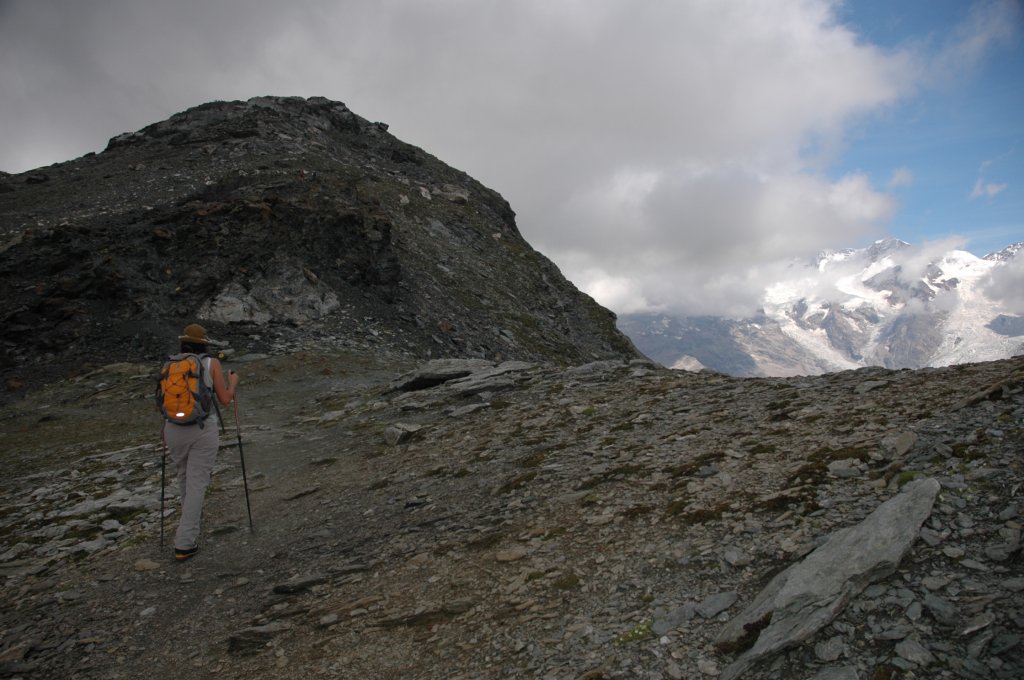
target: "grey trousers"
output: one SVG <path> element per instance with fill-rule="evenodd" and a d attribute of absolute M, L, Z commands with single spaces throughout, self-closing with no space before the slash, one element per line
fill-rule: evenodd
<path fill-rule="evenodd" d="M 211 416 L 201 429 L 198 425 L 181 426 L 169 423 L 164 426 L 165 441 L 172 462 L 175 466 L 182 504 L 180 520 L 174 542 L 174 548 L 185 550 L 196 547 L 200 531 L 202 508 L 206 490 L 209 484 L 219 445 L 217 420 Z"/>

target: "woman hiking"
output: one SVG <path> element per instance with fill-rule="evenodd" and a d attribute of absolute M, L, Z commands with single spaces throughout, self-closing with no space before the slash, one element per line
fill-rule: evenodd
<path fill-rule="evenodd" d="M 160 406 L 164 415 L 163 440 L 176 470 L 181 499 L 181 515 L 174 542 L 174 556 L 177 561 L 188 560 L 197 554 L 202 511 L 205 493 L 210 481 L 219 445 L 218 431 L 219 427 L 218 414 L 215 404 L 200 402 L 215 399 L 225 406 L 233 402 L 240 377 L 233 370 L 225 373 L 218 359 L 208 354 L 209 337 L 205 328 L 195 323 L 185 327 L 183 335 L 179 336 L 181 354 L 170 357 L 162 372 Z M 194 381 L 185 399 L 193 403 L 188 406 L 177 407 L 168 395 L 174 389 L 168 383 L 168 375 L 175 370 L 176 366 L 189 366 L 189 373 L 179 373 L 186 381 L 190 376 Z M 196 355 L 201 366 L 197 375 L 193 372 L 194 362 L 188 355 Z M 197 409 L 195 414 L 183 412 L 193 408 Z"/>

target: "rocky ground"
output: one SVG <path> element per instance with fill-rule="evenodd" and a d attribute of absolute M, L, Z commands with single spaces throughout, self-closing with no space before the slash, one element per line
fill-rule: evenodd
<path fill-rule="evenodd" d="M 151 402 L 152 366 L 121 364 L 34 391 L 12 405 L 0 421 L 2 458 L 0 676 L 46 678 L 598 678 L 1018 678 L 1024 675 L 1024 575 L 1020 551 L 1024 436 L 1024 359 L 911 372 L 868 369 L 810 378 L 750 379 L 667 371 L 643 362 L 605 362 L 570 368 L 522 362 L 448 361 L 418 371 L 402 357 L 307 348 L 239 360 L 241 430 L 254 529 L 249 532 L 238 447 L 224 447 L 207 502 L 201 554 L 181 565 L 160 544 L 160 449 Z M 758 597 L 776 575 L 792 584 L 801 568 L 823 583 L 795 585 L 796 605 L 777 597 L 758 610 Z M 223 443 L 237 442 L 230 408 Z M 177 519 L 170 497 L 165 522 L 169 536 Z M 779 649 L 752 657 L 771 635 Z"/>

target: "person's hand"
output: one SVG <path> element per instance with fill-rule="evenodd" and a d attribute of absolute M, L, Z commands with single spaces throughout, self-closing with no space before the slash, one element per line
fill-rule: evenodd
<path fill-rule="evenodd" d="M 240 379 L 238 374 L 233 371 L 234 370 L 229 370 L 228 374 L 230 387 L 232 388 L 236 387 Z"/>

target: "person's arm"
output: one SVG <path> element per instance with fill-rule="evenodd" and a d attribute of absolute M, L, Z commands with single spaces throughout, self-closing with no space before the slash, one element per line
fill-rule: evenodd
<path fill-rule="evenodd" d="M 234 398 L 239 379 L 238 374 L 233 371 L 228 371 L 227 375 L 224 374 L 220 361 L 216 358 L 212 358 L 210 367 L 214 389 L 218 399 L 222 405 L 228 405 Z"/>

